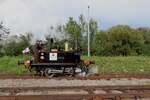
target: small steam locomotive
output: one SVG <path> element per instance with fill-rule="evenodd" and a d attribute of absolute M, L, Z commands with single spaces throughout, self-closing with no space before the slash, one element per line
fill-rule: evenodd
<path fill-rule="evenodd" d="M 42 75 L 43 76 L 51 77 L 55 76 L 59 74 L 63 75 L 67 75 L 74 76 L 75 74 L 82 73 L 88 73 L 88 67 L 91 63 L 92 65 L 92 61 L 88 60 L 81 60 L 81 50 L 78 48 L 77 48 L 73 50 L 69 50 L 68 48 L 68 44 L 66 41 L 65 46 L 65 50 L 62 51 L 62 50 L 55 49 L 53 48 L 49 50 L 46 50 L 42 49 L 42 45 L 39 40 L 39 43 L 37 43 L 36 50 L 34 50 L 32 59 L 26 59 L 22 61 L 19 61 L 19 64 L 24 64 L 26 68 L 28 68 L 30 72 Z"/>

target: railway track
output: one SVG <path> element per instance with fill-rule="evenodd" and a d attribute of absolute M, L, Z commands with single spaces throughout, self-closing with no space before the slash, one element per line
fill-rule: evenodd
<path fill-rule="evenodd" d="M 150 100 L 150 85 L 117 85 L 97 86 L 72 86 L 59 86 L 48 87 L 50 86 L 44 87 L 46 85 L 42 85 L 42 87 L 38 86 L 40 87 L 25 87 L 2 87 L 3 84 L 1 84 L 0 91 L 0 100 Z M 150 73 L 146 72 L 148 73 L 114 73 L 106 74 L 100 73 L 102 74 L 96 74 L 90 75 L 86 77 L 82 77 L 78 76 L 72 77 L 64 76 L 54 77 L 51 79 L 62 80 L 60 79 L 73 80 L 78 80 L 80 79 L 84 81 L 85 80 L 89 79 L 92 81 L 102 79 L 109 79 L 107 80 L 114 78 L 129 78 L 127 79 L 134 78 L 140 79 L 145 78 L 150 79 Z M 6 79 L 31 79 L 50 79 L 45 77 L 31 74 L 27 74 L 15 75 L 16 74 L 11 75 L 1 74 L 0 77 L 1 80 Z"/>
<path fill-rule="evenodd" d="M 141 79 L 143 78 L 150 79 L 150 74 L 149 72 L 137 73 L 139 72 L 135 73 L 136 72 L 132 73 L 108 73 L 92 74 L 85 77 L 79 76 L 70 77 L 66 76 L 61 76 L 61 75 L 57 77 L 52 77 L 52 79 L 59 79 L 57 80 L 61 79 L 65 79 L 69 80 L 78 79 L 84 80 L 88 79 L 92 80 L 101 79 L 105 79 L 120 78 L 130 78 L 128 79 L 133 78 Z M 0 74 L 0 79 L 48 79 L 50 78 L 45 78 L 47 77 L 31 74 L 9 74 L 11 75 L 7 74 Z"/>
<path fill-rule="evenodd" d="M 85 86 L 79 87 L 81 86 L 69 87 L 25 87 L 7 88 L 0 88 L 0 100 L 146 100 L 150 100 L 150 85 L 139 85 L 135 86 L 131 85 L 126 85 L 124 86 L 89 86 L 83 87 Z M 3 94 L 3 95 L 1 94 L 2 92 Z"/>
<path fill-rule="evenodd" d="M 149 98 L 150 96 L 149 92 L 148 94 L 143 93 L 139 94 L 135 93 L 137 94 L 131 93 L 133 94 L 118 94 L 120 95 L 115 94 L 99 95 L 42 95 L 38 96 L 40 95 L 36 96 L 38 95 L 23 96 L 2 96 L 1 95 L 0 100 L 150 100 Z"/>

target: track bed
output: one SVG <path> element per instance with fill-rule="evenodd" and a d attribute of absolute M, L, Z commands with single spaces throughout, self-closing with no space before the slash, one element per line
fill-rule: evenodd
<path fill-rule="evenodd" d="M 7 95 L 0 96 L 0 100 L 149 100 L 150 98 L 150 86 L 148 85 L 134 86 L 130 85 L 126 85 L 124 86 L 98 86 L 78 87 L 38 87 L 34 88 L 30 87 L 23 88 L 25 87 L 15 88 L 0 88 L 0 92 L 7 94 Z"/>
<path fill-rule="evenodd" d="M 49 78 L 42 76 L 34 74 L 0 74 L 0 79 L 59 79 L 57 80 L 61 79 L 65 79 L 70 80 L 76 79 L 87 80 L 87 79 L 94 80 L 106 79 L 119 78 L 130 78 L 128 79 L 132 78 L 143 79 L 141 78 L 150 79 L 150 72 L 141 72 L 143 73 L 139 72 L 134 72 L 132 73 L 108 73 L 92 74 L 88 75 L 84 77 L 82 76 L 76 76 L 72 77 L 66 76 L 60 76 L 62 75 L 55 77 Z"/>
<path fill-rule="evenodd" d="M 0 76 L 0 100 L 150 100 L 150 73 L 123 73 L 125 74 L 117 73 L 113 73 L 109 74 L 95 74 L 84 77 L 79 76 L 71 77 L 65 76 L 49 78 L 43 77 L 36 75 L 31 74 L 11 75 L 4 75 L 4 74 Z"/>

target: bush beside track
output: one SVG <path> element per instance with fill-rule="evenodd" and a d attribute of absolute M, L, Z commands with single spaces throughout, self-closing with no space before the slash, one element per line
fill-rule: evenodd
<path fill-rule="evenodd" d="M 150 57 L 146 56 L 132 56 L 124 57 L 120 56 L 114 57 L 102 57 L 94 56 L 90 58 L 90 59 L 95 61 L 96 65 L 97 67 L 98 65 L 99 71 L 100 73 L 104 73 L 117 72 L 149 72 L 150 70 Z M 18 74 L 27 73 L 27 69 L 23 68 L 25 67 L 19 66 L 17 64 L 18 60 L 20 60 L 24 57 L 20 56 L 13 57 L 7 56 L 5 56 L 0 58 L 0 74 Z M 86 56 L 81 57 L 84 59 L 88 59 L 88 57 Z"/>

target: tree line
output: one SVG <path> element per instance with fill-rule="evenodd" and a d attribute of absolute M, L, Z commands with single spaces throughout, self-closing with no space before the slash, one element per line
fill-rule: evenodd
<path fill-rule="evenodd" d="M 130 56 L 141 55 L 145 55 L 149 56 L 150 54 L 150 28 L 147 27 L 133 28 L 127 25 L 117 25 L 110 28 L 106 30 L 102 30 L 98 28 L 98 22 L 92 18 L 89 21 L 89 26 L 91 41 L 90 39 L 91 51 L 91 55 L 108 56 L 125 56 L 132 55 Z M 88 24 L 83 15 L 80 15 L 77 21 L 73 17 L 69 17 L 66 23 L 62 25 L 58 25 L 54 28 L 56 33 L 61 33 L 61 36 L 64 36 L 64 38 L 59 38 L 55 37 L 54 39 L 55 43 L 55 48 L 64 48 L 62 44 L 66 42 L 67 41 L 69 42 L 69 46 L 73 48 L 76 48 L 77 44 L 82 49 L 82 53 L 86 55 L 87 53 L 87 32 Z M 0 55 L 12 55 L 10 56 L 16 55 L 20 55 L 22 50 L 26 47 L 32 47 L 34 46 L 31 42 L 33 38 L 33 34 L 31 33 L 26 33 L 26 34 L 18 36 L 10 36 L 12 37 L 5 39 L 7 40 L 2 40 L 3 38 L 0 34 Z M 52 38 L 50 34 L 44 37 L 47 41 L 46 48 L 48 49 Z M 0 27 L 1 31 L 3 27 Z M 5 33 L 4 31 L 3 34 Z"/>

